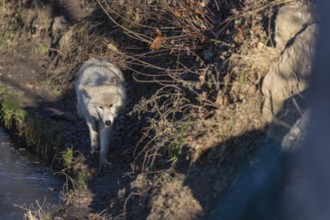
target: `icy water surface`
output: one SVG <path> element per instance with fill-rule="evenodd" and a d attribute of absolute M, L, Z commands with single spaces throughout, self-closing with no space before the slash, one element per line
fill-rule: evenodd
<path fill-rule="evenodd" d="M 11 142 L 9 137 L 3 128 L 0 128 L 0 147 L 1 151 L 0 156 L 0 219 L 5 220 L 14 219 L 12 220 L 23 219 L 25 211 L 17 206 L 21 206 L 25 204 L 28 208 L 32 204 L 37 207 L 36 203 L 37 199 L 41 205 L 45 200 L 50 203 L 55 204 L 60 204 L 59 194 L 63 184 L 63 181 L 60 177 L 53 175 L 54 171 L 47 167 L 47 164 L 41 161 L 41 160 L 25 151 L 20 150 Z"/>

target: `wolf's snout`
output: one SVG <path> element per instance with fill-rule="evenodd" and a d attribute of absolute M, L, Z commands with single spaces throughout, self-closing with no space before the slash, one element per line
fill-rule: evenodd
<path fill-rule="evenodd" d="M 106 120 L 105 123 L 106 126 L 110 126 L 111 125 L 111 121 L 110 120 Z"/>

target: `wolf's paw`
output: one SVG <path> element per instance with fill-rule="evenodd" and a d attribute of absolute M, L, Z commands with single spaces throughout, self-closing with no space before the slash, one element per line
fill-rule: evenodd
<path fill-rule="evenodd" d="M 104 171 L 112 167 L 113 167 L 113 165 L 110 161 L 106 160 L 102 161 L 100 161 L 100 164 L 98 174 L 100 174 Z"/>
<path fill-rule="evenodd" d="M 92 148 L 90 152 L 91 156 L 93 157 L 97 157 L 99 153 L 98 149 Z"/>
<path fill-rule="evenodd" d="M 109 161 L 106 160 L 100 163 L 100 169 L 107 169 L 112 167 L 114 165 Z"/>

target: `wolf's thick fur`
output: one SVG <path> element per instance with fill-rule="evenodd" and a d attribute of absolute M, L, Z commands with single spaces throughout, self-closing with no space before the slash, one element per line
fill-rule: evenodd
<path fill-rule="evenodd" d="M 108 146 L 115 119 L 125 106 L 126 94 L 124 84 L 124 78 L 121 71 L 114 65 L 106 60 L 99 60 L 92 58 L 85 62 L 81 67 L 78 73 L 78 77 L 75 88 L 77 99 L 77 111 L 79 115 L 85 118 L 89 130 L 91 142 L 91 153 L 95 154 L 100 146 L 100 169 L 113 165 L 107 159 Z"/>

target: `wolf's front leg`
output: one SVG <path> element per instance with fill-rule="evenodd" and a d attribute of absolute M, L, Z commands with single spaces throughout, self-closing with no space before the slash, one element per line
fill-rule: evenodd
<path fill-rule="evenodd" d="M 99 135 L 97 129 L 97 124 L 95 120 L 89 119 L 91 120 L 85 120 L 87 121 L 87 125 L 89 129 L 90 138 L 91 142 L 91 153 L 92 155 L 96 155 L 98 153 L 99 145 Z"/>
<path fill-rule="evenodd" d="M 105 169 L 103 168 L 108 168 L 112 166 L 112 164 L 111 162 L 107 160 L 107 156 L 109 145 L 109 140 L 111 136 L 112 130 L 112 126 L 104 126 L 103 122 L 102 124 L 101 122 L 99 127 L 100 131 L 100 170 Z"/>

